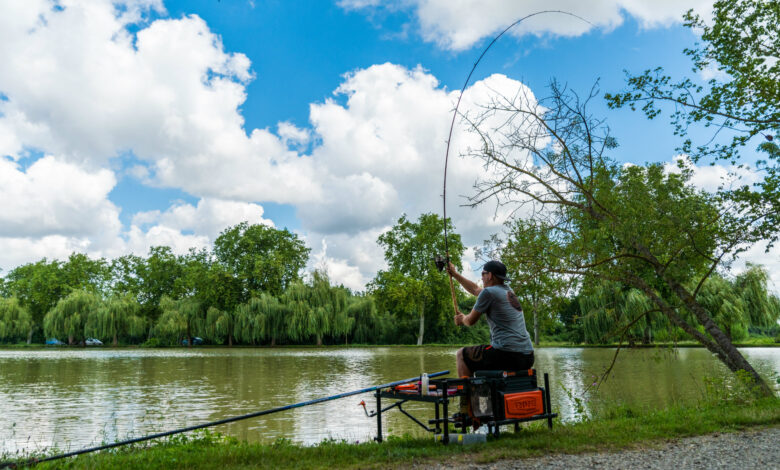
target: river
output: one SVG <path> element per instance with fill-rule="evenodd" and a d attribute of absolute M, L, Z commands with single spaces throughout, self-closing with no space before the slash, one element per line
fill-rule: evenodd
<path fill-rule="evenodd" d="M 0 455 L 56 448 L 66 450 L 182 427 L 326 396 L 419 375 L 449 369 L 454 372 L 454 347 L 380 347 L 376 348 L 236 348 L 151 349 L 68 348 L 45 350 L 0 350 Z M 564 421 L 580 419 L 601 405 L 658 406 L 696 401 L 703 397 L 705 377 L 724 377 L 725 368 L 706 350 L 699 348 L 622 349 L 608 379 L 599 385 L 601 375 L 614 357 L 614 349 L 564 348 L 537 349 L 535 369 L 550 373 L 553 408 Z M 363 441 L 374 437 L 376 420 L 367 418 L 358 404 L 363 398 L 372 410 L 372 394 L 364 394 L 220 426 L 216 430 L 245 440 L 268 442 L 283 438 L 311 445 L 324 439 Z M 741 351 L 776 389 L 780 370 L 780 348 L 746 348 Z M 394 435 L 420 432 L 416 425 L 395 410 L 386 415 L 384 431 Z M 407 406 L 422 418 L 432 417 L 432 406 Z"/>

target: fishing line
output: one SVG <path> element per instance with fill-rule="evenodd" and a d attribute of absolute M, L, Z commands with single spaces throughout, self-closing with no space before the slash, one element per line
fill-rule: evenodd
<path fill-rule="evenodd" d="M 445 251 L 445 258 L 444 263 L 448 264 L 450 260 L 448 237 L 446 202 L 446 192 L 448 160 L 454 124 L 463 95 L 477 66 L 488 51 L 505 33 L 517 25 L 530 18 L 539 15 L 550 13 L 556 13 L 566 15 L 580 20 L 592 26 L 595 26 L 587 20 L 575 14 L 561 10 L 545 10 L 532 13 L 517 20 L 508 26 L 492 39 L 492 40 L 484 49 L 473 65 L 460 91 L 453 113 L 446 146 L 444 171 L 443 186 L 443 216 Z M 448 269 L 448 276 L 452 300 L 455 313 L 458 311 L 456 297 L 452 277 Z"/>

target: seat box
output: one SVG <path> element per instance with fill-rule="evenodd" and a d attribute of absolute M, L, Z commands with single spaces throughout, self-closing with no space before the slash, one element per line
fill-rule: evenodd
<path fill-rule="evenodd" d="M 538 389 L 537 390 L 515 393 L 501 393 L 504 404 L 504 419 L 520 419 L 527 418 L 544 413 L 544 399 L 542 390 Z"/>

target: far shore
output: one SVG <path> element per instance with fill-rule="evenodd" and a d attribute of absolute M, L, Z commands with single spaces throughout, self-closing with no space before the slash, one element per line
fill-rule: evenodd
<path fill-rule="evenodd" d="M 29 350 L 86 349 L 96 350 L 113 349 L 260 349 L 323 349 L 380 348 L 458 348 L 465 344 L 425 344 L 421 346 L 408 344 L 380 345 L 371 344 L 309 345 L 235 345 L 231 346 L 210 344 L 206 345 L 182 346 L 164 346 L 146 347 L 142 345 L 126 345 L 120 344 L 116 346 L 105 344 L 101 346 L 63 345 L 47 345 L 39 343 L 28 344 L 24 343 L 0 344 L 0 350 L 14 350 L 25 349 Z M 639 344 L 630 345 L 626 344 L 620 345 L 616 343 L 606 344 L 580 344 L 543 342 L 535 347 L 540 349 L 553 348 L 590 349 L 588 348 L 614 349 L 619 347 L 623 349 L 684 348 L 704 348 L 704 346 L 694 342 Z M 756 341 L 744 343 L 734 343 L 738 348 L 771 348 L 780 347 L 780 342 Z"/>

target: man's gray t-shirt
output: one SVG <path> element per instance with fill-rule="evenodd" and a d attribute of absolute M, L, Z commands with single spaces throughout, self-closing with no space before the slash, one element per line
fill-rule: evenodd
<path fill-rule="evenodd" d="M 485 315 L 490 328 L 491 344 L 494 348 L 507 351 L 520 352 L 528 354 L 533 352 L 533 346 L 526 328 L 524 316 L 520 305 L 514 292 L 507 285 L 497 285 L 484 288 L 479 295 L 473 309 Z"/>

